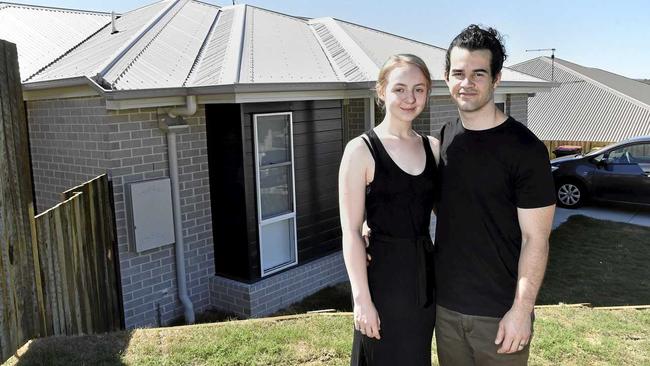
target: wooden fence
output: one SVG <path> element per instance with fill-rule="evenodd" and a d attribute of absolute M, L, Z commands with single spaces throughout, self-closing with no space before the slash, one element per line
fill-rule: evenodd
<path fill-rule="evenodd" d="M 25 341 L 33 337 L 32 331 L 36 323 L 38 308 L 33 295 L 35 291 L 35 280 L 32 268 L 33 258 L 32 254 L 33 232 L 32 220 L 34 212 L 28 145 L 27 129 L 18 65 L 16 48 L 14 44 L 0 40 L 0 214 L 2 223 L 0 225 L 0 356 L 4 359 Z"/>
<path fill-rule="evenodd" d="M 122 322 L 121 301 L 119 297 L 114 217 L 112 209 L 110 187 L 105 174 L 63 193 L 63 202 L 35 217 L 34 210 L 26 122 L 15 45 L 0 40 L 0 362 L 4 361 L 29 339 L 53 335 L 105 332 L 120 329 Z"/>
<path fill-rule="evenodd" d="M 610 144 L 613 142 L 606 142 L 584 141 L 559 141 L 555 140 L 553 141 L 543 141 L 549 153 L 550 158 L 556 158 L 552 151 L 559 146 L 567 145 L 578 146 L 582 147 L 582 154 L 587 153 L 591 151 L 596 148 L 600 148 Z"/>
<path fill-rule="evenodd" d="M 33 273 L 33 285 L 20 278 L 7 278 L 10 292 L 22 287 L 35 289 L 30 299 L 36 306 L 36 311 L 30 314 L 34 321 L 22 324 L 7 324 L 0 330 L 5 334 L 25 334 L 32 338 L 54 335 L 88 334 L 118 330 L 122 323 L 121 304 L 119 298 L 115 249 L 114 219 L 110 200 L 109 183 L 105 174 L 64 193 L 64 201 L 33 218 L 32 232 L 33 237 L 31 261 L 23 261 L 21 266 Z M 12 310 L 20 317 L 25 310 L 18 307 Z M 20 342 L 11 342 L 12 348 L 11 353 L 20 346 Z M 11 354 L 2 354 L 4 359 Z M 2 277 L 7 275 L 0 270 Z"/>

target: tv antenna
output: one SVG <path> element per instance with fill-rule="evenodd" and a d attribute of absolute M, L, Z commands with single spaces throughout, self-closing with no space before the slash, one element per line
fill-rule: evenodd
<path fill-rule="evenodd" d="M 551 51 L 551 55 L 552 67 L 551 71 L 552 75 L 552 81 L 554 81 L 554 62 L 555 58 L 554 54 L 556 50 L 556 48 L 545 48 L 543 49 L 528 49 L 524 51 L 529 52 L 536 52 Z"/>

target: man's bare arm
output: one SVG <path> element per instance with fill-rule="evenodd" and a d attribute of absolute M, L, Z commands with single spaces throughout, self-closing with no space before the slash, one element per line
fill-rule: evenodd
<path fill-rule="evenodd" d="M 553 220 L 555 205 L 545 207 L 530 209 L 517 208 L 518 217 L 522 234 L 522 241 L 520 257 L 518 265 L 518 277 L 515 297 L 513 305 L 501 321 L 495 341 L 496 344 L 501 344 L 498 353 L 512 353 L 522 349 L 529 343 L 531 332 L 531 315 L 533 311 L 537 295 L 543 280 L 547 262 L 549 246 L 548 242 Z"/>

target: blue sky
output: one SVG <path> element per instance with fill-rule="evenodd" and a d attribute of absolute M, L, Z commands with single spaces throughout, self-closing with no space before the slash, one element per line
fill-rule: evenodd
<path fill-rule="evenodd" d="M 316 17 L 330 16 L 403 36 L 445 48 L 456 33 L 472 22 L 493 26 L 504 34 L 509 57 L 506 66 L 542 55 L 550 56 L 550 52 L 525 52 L 526 49 L 557 48 L 556 56 L 585 66 L 600 68 L 629 77 L 650 79 L 650 3 L 646 0 L 622 0 L 618 1 L 596 0 L 537 0 L 533 1 L 433 0 L 387 1 L 383 0 L 251 0 L 235 2 L 249 4 L 293 15 Z M 23 3 L 81 9 L 124 12 L 152 2 L 152 0 L 118 0 L 114 1 L 88 0 L 18 0 Z M 207 2 L 219 5 L 231 5 L 232 1 L 208 0 Z"/>

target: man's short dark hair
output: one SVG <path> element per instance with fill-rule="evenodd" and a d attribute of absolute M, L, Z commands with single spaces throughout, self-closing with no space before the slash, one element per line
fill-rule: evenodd
<path fill-rule="evenodd" d="M 472 23 L 453 39 L 446 53 L 445 68 L 447 76 L 450 71 L 450 56 L 451 50 L 455 47 L 463 48 L 470 51 L 483 50 L 489 50 L 491 53 L 491 60 L 490 71 L 493 80 L 500 71 L 501 71 L 503 64 L 507 57 L 503 43 L 503 38 L 496 29 L 490 27 L 486 28 L 482 28 L 478 25 Z"/>

